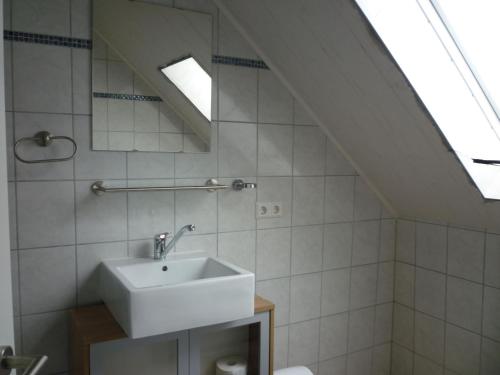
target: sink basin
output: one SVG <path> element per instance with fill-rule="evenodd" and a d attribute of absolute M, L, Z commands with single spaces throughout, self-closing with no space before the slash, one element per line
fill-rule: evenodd
<path fill-rule="evenodd" d="M 222 260 L 205 256 L 179 256 L 173 255 L 162 261 L 150 259 L 127 258 L 102 261 L 100 272 L 99 293 L 116 320 L 131 338 L 138 338 L 226 322 L 252 316 L 254 312 L 254 274 Z"/>

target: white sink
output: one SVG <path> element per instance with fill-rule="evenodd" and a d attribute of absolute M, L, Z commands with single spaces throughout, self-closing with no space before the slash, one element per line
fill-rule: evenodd
<path fill-rule="evenodd" d="M 162 261 L 147 259 L 128 258 L 103 261 L 101 267 L 99 293 L 116 320 L 131 339 L 205 326 L 254 316 L 254 274 L 222 260 L 204 256 L 177 256 L 173 255 Z"/>

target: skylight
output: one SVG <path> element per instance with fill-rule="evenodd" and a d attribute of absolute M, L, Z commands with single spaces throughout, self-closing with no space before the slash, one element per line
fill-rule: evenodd
<path fill-rule="evenodd" d="M 356 0 L 359 5 L 417 92 L 467 171 L 485 198 L 500 199 L 500 167 L 474 163 L 472 159 L 500 160 L 500 125 L 498 116 L 500 105 L 500 74 L 494 70 L 500 65 L 500 53 L 495 39 L 500 33 L 500 26 L 495 18 L 500 14 L 500 3 L 492 0 L 459 1 L 453 0 Z"/>
<path fill-rule="evenodd" d="M 181 60 L 160 68 L 161 72 L 180 90 L 209 121 L 211 121 L 211 98 L 212 94 L 211 81 L 211 77 L 200 65 L 193 57 L 190 56 Z"/>

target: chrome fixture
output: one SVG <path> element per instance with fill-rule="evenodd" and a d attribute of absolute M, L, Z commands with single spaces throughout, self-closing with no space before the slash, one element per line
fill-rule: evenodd
<path fill-rule="evenodd" d="M 245 183 L 243 180 L 239 179 L 235 179 L 232 184 L 232 188 L 237 191 L 240 191 L 244 189 L 254 189 L 258 186 L 257 185 L 256 183 Z"/>
<path fill-rule="evenodd" d="M 154 237 L 154 260 L 164 260 L 168 254 L 183 235 L 187 231 L 191 232 L 195 230 L 195 225 L 189 224 L 181 228 L 167 244 L 166 241 L 169 237 L 169 233 L 167 232 L 159 234 Z"/>
<path fill-rule="evenodd" d="M 60 162 L 69 160 L 73 158 L 77 151 L 77 145 L 75 141 L 71 138 L 67 136 L 53 136 L 50 132 L 46 131 L 40 131 L 32 137 L 24 137 L 17 140 L 14 145 L 14 154 L 16 158 L 20 161 L 24 163 L 32 164 L 39 163 L 56 162 Z M 43 147 L 47 147 L 52 144 L 53 140 L 66 140 L 72 143 L 73 149 L 72 154 L 69 156 L 59 158 L 41 159 L 37 159 L 31 160 L 22 158 L 18 153 L 18 145 L 24 142 L 29 141 L 35 142 L 38 146 Z"/>
<path fill-rule="evenodd" d="M 103 181 L 96 181 L 91 186 L 91 191 L 97 195 L 101 195 L 105 193 L 124 192 L 134 192 L 157 191 L 175 191 L 198 190 L 204 190 L 210 192 L 227 189 L 231 187 L 233 190 L 240 191 L 244 189 L 253 189 L 257 188 L 257 183 L 245 183 L 243 180 L 239 179 L 233 181 L 232 185 L 219 184 L 216 179 L 210 179 L 206 181 L 205 185 L 181 186 L 135 187 L 127 187 L 123 188 L 119 187 L 114 188 L 112 187 L 107 187 L 103 185 Z"/>
<path fill-rule="evenodd" d="M 37 356 L 14 356 L 12 348 L 9 346 L 0 346 L 0 375 L 7 375 L 11 373 L 13 369 L 24 370 L 22 373 L 24 375 L 33 375 L 37 374 L 47 361 L 48 357 L 43 355 Z M 22 374 L 19 371 L 18 374 Z"/>

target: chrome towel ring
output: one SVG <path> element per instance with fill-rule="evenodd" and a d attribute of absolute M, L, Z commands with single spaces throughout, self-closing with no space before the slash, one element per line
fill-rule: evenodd
<path fill-rule="evenodd" d="M 75 141 L 71 138 L 67 136 L 53 136 L 50 132 L 46 131 L 40 131 L 32 137 L 25 137 L 21 138 L 15 142 L 14 147 L 14 154 L 16 158 L 20 161 L 24 163 L 32 164 L 37 163 L 60 162 L 69 160 L 73 158 L 77 151 L 77 145 Z M 23 142 L 29 141 L 33 141 L 38 145 L 42 147 L 47 147 L 51 145 L 54 140 L 66 140 L 71 142 L 73 146 L 73 151 L 71 155 L 66 157 L 47 159 L 37 159 L 31 160 L 25 159 L 20 156 L 17 151 L 18 145 Z"/>

